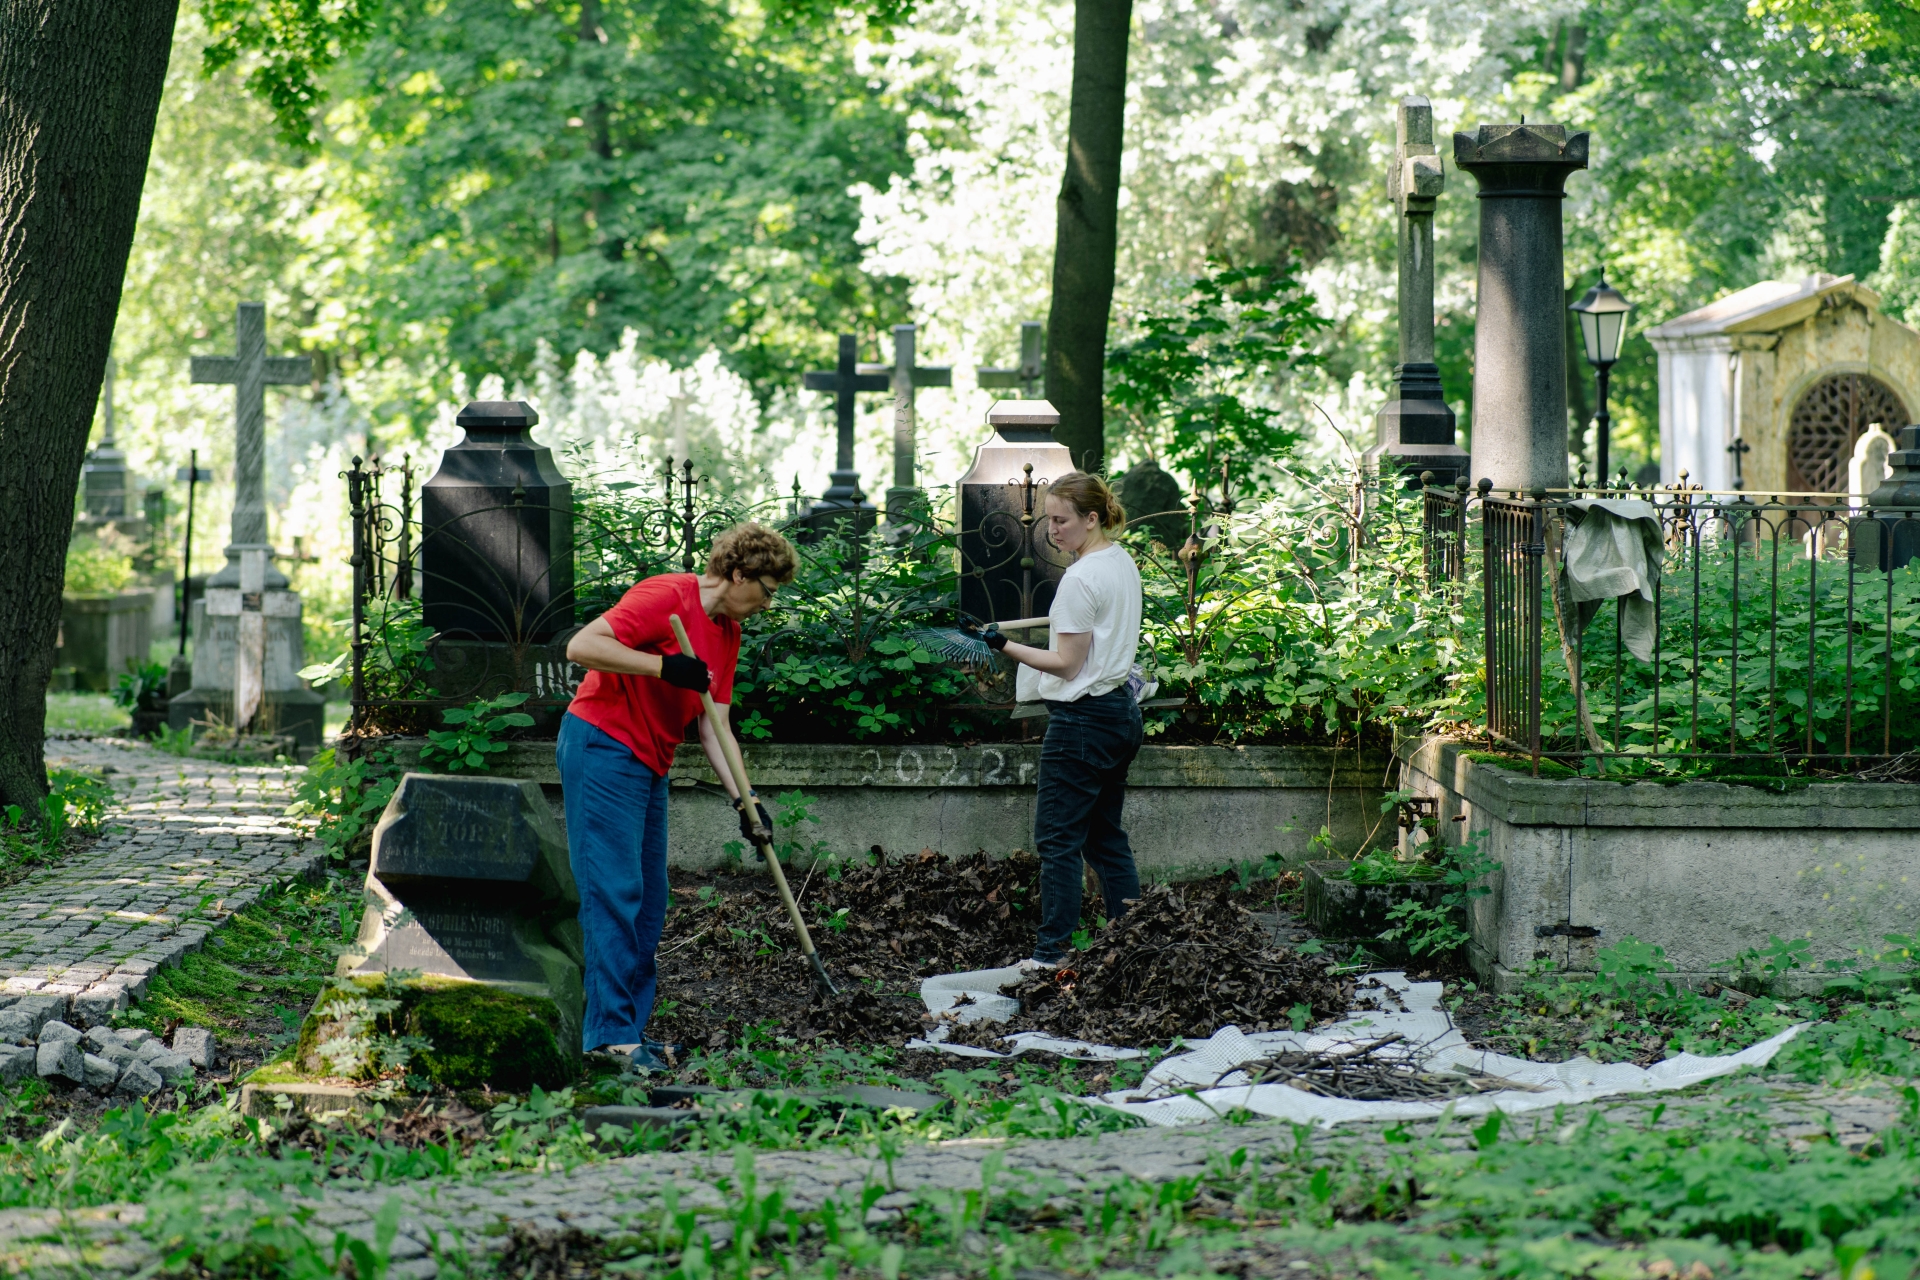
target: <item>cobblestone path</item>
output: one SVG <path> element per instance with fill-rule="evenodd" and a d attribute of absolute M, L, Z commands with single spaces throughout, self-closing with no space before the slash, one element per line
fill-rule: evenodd
<path fill-rule="evenodd" d="M 789 1206 L 806 1212 L 830 1198 L 854 1205 L 869 1185 L 887 1188 L 868 1215 L 881 1222 L 922 1194 L 979 1190 L 990 1173 L 994 1189 L 1046 1196 L 1105 1186 L 1126 1177 L 1158 1184 L 1207 1172 L 1210 1164 L 1243 1148 L 1251 1158 L 1292 1154 L 1302 1138 L 1290 1124 L 1263 1122 L 1124 1131 L 1090 1138 L 1047 1140 L 963 1140 L 906 1147 L 889 1158 L 872 1151 L 756 1152 L 748 1163 L 734 1153 L 665 1153 L 622 1158 L 562 1171 L 379 1185 L 341 1182 L 304 1206 L 308 1230 L 325 1251 L 340 1233 L 371 1243 L 377 1214 L 397 1198 L 401 1214 L 391 1249 L 392 1276 L 435 1276 L 443 1270 L 443 1257 L 481 1261 L 505 1247 L 516 1227 L 538 1232 L 578 1231 L 598 1237 L 632 1237 L 654 1220 L 671 1186 L 680 1209 L 701 1211 L 717 1245 L 731 1240 L 727 1215 L 749 1173 L 759 1196 L 780 1185 Z M 146 1211 L 136 1204 L 73 1211 L 19 1210 L 0 1212 L 0 1266 L 15 1271 L 101 1275 L 128 1274 L 153 1266 L 160 1255 L 141 1233 Z M 1850 1092 L 1769 1082 L 1758 1102 L 1776 1133 L 1797 1143 L 1829 1140 L 1856 1151 L 1898 1118 L 1904 1102 L 1882 1086 Z M 1587 1104 L 1559 1118 L 1542 1112 L 1514 1122 L 1522 1134 L 1598 1109 L 1621 1123 L 1674 1125 L 1727 1105 L 1723 1081 L 1687 1095 L 1657 1095 Z M 1343 1146 L 1366 1160 L 1387 1150 L 1374 1124 L 1319 1132 L 1310 1138 L 1323 1155 Z M 1465 1125 L 1447 1129 L 1449 1143 L 1466 1146 Z M 1418 1133 L 1438 1122 L 1408 1124 Z"/>
<path fill-rule="evenodd" d="M 207 933 L 274 884 L 311 872 L 324 856 L 303 827 L 284 816 L 297 770 L 290 766 L 244 766 L 171 756 L 146 745 L 108 738 L 49 740 L 45 753 L 49 767 L 82 769 L 100 774 L 114 787 L 115 801 L 100 838 L 90 848 L 0 891 L 0 1003 L 30 994 L 57 997 L 85 1022 L 101 1021 L 144 993 L 149 975 L 201 946 Z"/>

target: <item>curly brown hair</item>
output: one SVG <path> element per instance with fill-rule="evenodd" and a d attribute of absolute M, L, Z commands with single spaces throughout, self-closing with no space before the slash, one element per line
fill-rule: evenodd
<path fill-rule="evenodd" d="M 771 578 L 778 584 L 793 580 L 797 567 L 797 558 L 791 544 L 780 534 L 757 523 L 747 522 L 728 529 L 715 538 L 709 554 L 706 571 L 710 576 L 730 581 L 735 570 L 748 578 Z"/>

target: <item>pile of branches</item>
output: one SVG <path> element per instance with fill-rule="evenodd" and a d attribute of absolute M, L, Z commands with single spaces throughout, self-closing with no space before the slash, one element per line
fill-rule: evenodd
<path fill-rule="evenodd" d="M 1417 1056 L 1402 1049 L 1386 1056 L 1381 1051 L 1405 1041 L 1403 1035 L 1393 1034 L 1367 1043 L 1340 1045 L 1317 1051 L 1285 1051 L 1242 1064 L 1215 1082 L 1221 1084 L 1237 1073 L 1244 1073 L 1250 1084 L 1280 1083 L 1319 1096 L 1364 1101 L 1421 1101 L 1455 1098 L 1485 1092 L 1532 1088 L 1482 1073 L 1462 1069 L 1441 1073 L 1425 1070 Z"/>
<path fill-rule="evenodd" d="M 981 852 L 957 859 L 927 849 L 915 856 L 889 860 L 877 855 L 871 864 L 846 867 L 837 880 L 815 881 L 810 894 L 831 915 L 846 909 L 847 928 L 823 931 L 816 941 L 830 965 L 841 957 L 864 968 L 899 969 L 904 977 L 1004 966 L 1030 955 L 1039 916 L 1039 859 L 1022 851 L 997 860 Z"/>
<path fill-rule="evenodd" d="M 1327 961 L 1274 945 L 1269 932 L 1212 881 L 1193 886 L 1154 885 L 1121 919 L 1099 933 L 1093 945 L 1056 970 L 1034 974 L 1007 992 L 1021 1000 L 1022 1012 L 1012 1023 L 955 1028 L 955 1041 L 1033 1029 L 1059 1037 L 1120 1046 L 1164 1044 L 1176 1037 L 1201 1040 L 1230 1023 L 1249 1033 L 1309 1025 L 1348 1013 L 1353 995 L 1352 981 L 1330 972 Z"/>

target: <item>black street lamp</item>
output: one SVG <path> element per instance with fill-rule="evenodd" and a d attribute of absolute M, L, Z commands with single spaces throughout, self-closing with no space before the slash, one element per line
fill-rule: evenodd
<path fill-rule="evenodd" d="M 1607 408 L 1610 368 L 1618 359 L 1624 336 L 1626 316 L 1631 306 L 1622 295 L 1605 282 L 1603 270 L 1599 283 L 1589 290 L 1583 298 L 1569 307 L 1579 319 L 1587 359 L 1596 371 L 1596 467 L 1602 489 L 1607 486 L 1610 416 Z"/>

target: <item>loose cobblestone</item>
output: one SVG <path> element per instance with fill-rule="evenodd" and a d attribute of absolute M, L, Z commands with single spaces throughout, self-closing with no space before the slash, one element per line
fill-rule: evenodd
<path fill-rule="evenodd" d="M 145 994 L 150 975 L 200 948 L 210 930 L 275 884 L 314 873 L 325 856 L 306 828 L 284 815 L 299 770 L 292 766 L 248 766 L 172 756 L 141 743 L 109 738 L 49 740 L 45 752 L 48 765 L 99 773 L 112 785 L 116 799 L 100 838 L 86 851 L 0 891 L 0 1008 L 29 995 L 53 995 L 65 1006 L 57 1015 L 99 1021 Z"/>

